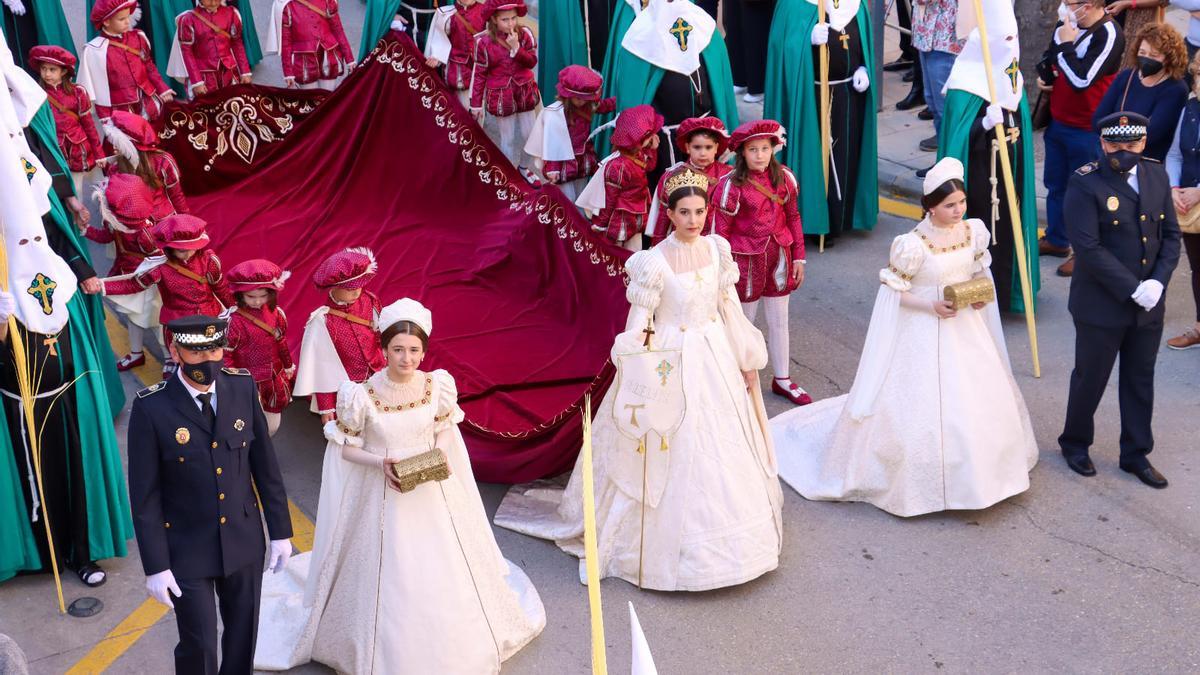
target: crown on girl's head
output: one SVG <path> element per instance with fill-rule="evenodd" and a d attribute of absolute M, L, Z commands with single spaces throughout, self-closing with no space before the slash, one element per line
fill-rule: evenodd
<path fill-rule="evenodd" d="M 705 191 L 708 189 L 708 178 L 703 174 L 690 170 L 685 170 L 667 179 L 665 184 L 666 192 L 669 195 L 679 189 L 689 187 L 695 187 Z"/>

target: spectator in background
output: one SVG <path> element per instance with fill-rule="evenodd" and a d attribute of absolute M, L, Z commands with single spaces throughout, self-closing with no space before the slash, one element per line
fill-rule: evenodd
<path fill-rule="evenodd" d="M 1193 85 L 1193 92 L 1187 100 L 1178 121 L 1173 142 L 1167 154 L 1165 164 L 1172 188 L 1173 202 L 1179 218 L 1183 241 L 1191 271 L 1191 287 L 1196 313 L 1196 323 L 1183 333 L 1167 341 L 1167 347 L 1178 350 L 1189 349 L 1200 345 L 1200 100 Z M 1193 58 L 1189 69 L 1194 82 L 1200 81 L 1200 59 Z"/>
<path fill-rule="evenodd" d="M 912 44 L 918 51 L 924 85 L 924 98 L 929 111 L 933 114 L 934 135 L 921 141 L 919 146 L 921 150 L 932 152 L 937 150 L 938 136 L 941 127 L 944 99 L 943 90 L 956 57 L 965 41 L 957 39 L 956 27 L 957 13 L 957 0 L 915 0 L 914 10 Z M 923 177 L 924 171 L 917 174 Z"/>
<path fill-rule="evenodd" d="M 761 103 L 764 97 L 768 37 L 777 0 L 724 0 L 724 23 L 732 75 L 735 91 L 744 94 L 743 100 L 748 103 Z"/>
<path fill-rule="evenodd" d="M 1143 156 L 1160 161 L 1164 159 L 1171 144 L 1180 113 L 1188 96 L 1187 86 L 1183 81 L 1188 65 L 1183 38 L 1173 27 L 1161 23 L 1154 23 L 1143 26 L 1132 41 L 1131 48 L 1136 57 L 1137 66 L 1119 71 L 1093 114 L 1094 127 L 1103 118 L 1117 111 L 1136 112 L 1150 119 Z M 1069 277 L 1073 274 L 1075 261 L 1073 253 L 1057 270 L 1058 276 Z"/>
<path fill-rule="evenodd" d="M 1063 210 L 1064 195 L 1070 175 L 1079 167 L 1095 159 L 1098 154 L 1098 136 L 1093 127 L 1093 114 L 1119 69 L 1125 42 L 1122 31 L 1114 19 L 1105 12 L 1104 0 L 1066 0 L 1064 14 L 1057 25 L 1048 48 L 1039 64 L 1038 88 L 1049 92 L 1051 119 L 1044 136 L 1045 147 L 1044 184 L 1047 189 L 1047 224 L 1045 235 L 1039 242 L 1039 253 L 1043 256 L 1066 257 L 1070 251 Z"/>
<path fill-rule="evenodd" d="M 1126 36 L 1137 36 L 1146 25 L 1163 22 L 1165 8 L 1170 4 L 1169 0 L 1112 0 L 1107 5 L 1106 12 L 1117 20 Z M 1122 64 L 1122 68 L 1137 69 L 1137 47 L 1127 41 L 1127 48 L 1124 53 Z"/>
<path fill-rule="evenodd" d="M 1186 45 L 1189 61 L 1193 58 L 1198 50 L 1200 50 L 1200 0 L 1170 0 L 1170 5 L 1184 10 L 1192 14 L 1188 24 L 1188 32 L 1186 38 Z M 1189 74 L 1195 78 L 1195 72 Z"/>

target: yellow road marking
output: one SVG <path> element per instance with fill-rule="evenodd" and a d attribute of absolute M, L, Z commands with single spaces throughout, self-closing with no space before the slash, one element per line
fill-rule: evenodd
<path fill-rule="evenodd" d="M 67 675 L 89 675 L 101 673 L 107 669 L 149 630 L 167 614 L 168 607 L 149 597 L 114 628 L 72 667 L 67 671 Z M 300 553 L 311 551 L 315 527 L 314 523 L 289 499 L 288 504 L 293 530 L 293 544 Z M 123 327 L 109 313 L 106 317 L 106 326 L 115 351 L 121 354 L 127 353 L 128 341 Z M 132 370 L 146 386 L 161 380 L 161 365 L 148 351 L 146 365 Z"/>
<path fill-rule="evenodd" d="M 919 205 L 882 196 L 879 196 L 879 207 L 881 211 L 893 215 L 913 220 L 918 220 L 922 219 L 924 215 L 923 211 Z"/>

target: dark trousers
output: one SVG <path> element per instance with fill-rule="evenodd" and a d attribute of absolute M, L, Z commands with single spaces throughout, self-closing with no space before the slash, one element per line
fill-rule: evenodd
<path fill-rule="evenodd" d="M 253 671 L 253 658 L 256 639 L 263 569 L 261 563 L 256 562 L 224 577 L 177 580 L 183 596 L 174 599 L 179 641 L 174 653 L 176 673 L 180 675 L 250 675 Z M 219 610 L 223 629 L 221 644 L 221 663 L 218 669 L 217 632 L 217 614 Z"/>
<path fill-rule="evenodd" d="M 1191 273 L 1191 287 L 1194 301 L 1196 308 L 1196 321 L 1200 324 L 1200 234 L 1184 233 L 1182 236 L 1184 246 L 1186 251 Z"/>
<path fill-rule="evenodd" d="M 1086 456 L 1094 438 L 1094 415 L 1102 398 L 1115 362 L 1119 355 L 1119 405 L 1121 426 L 1120 445 L 1120 462 L 1122 467 L 1136 470 L 1149 465 L 1146 456 L 1153 450 L 1152 420 L 1154 371 L 1163 329 L 1162 324 L 1141 327 L 1133 325 L 1115 327 L 1087 325 L 1076 321 L 1075 366 L 1071 376 L 1066 419 L 1062 435 L 1058 439 L 1064 455 L 1079 457 Z"/>
<path fill-rule="evenodd" d="M 769 32 L 775 7 L 775 0 L 724 0 L 724 19 L 733 83 L 737 86 L 746 86 L 749 94 L 762 94 L 765 89 L 765 73 Z"/>
<path fill-rule="evenodd" d="M 910 0 L 896 0 L 895 5 L 898 25 L 905 30 L 911 31 L 912 27 L 911 19 Z M 910 61 L 916 62 L 918 58 L 917 51 L 912 45 L 911 36 L 906 33 L 901 33 L 899 40 L 899 45 L 901 52 L 901 58 Z"/>

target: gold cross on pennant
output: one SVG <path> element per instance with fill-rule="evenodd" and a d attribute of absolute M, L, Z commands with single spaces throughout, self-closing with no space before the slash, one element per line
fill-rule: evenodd
<path fill-rule="evenodd" d="M 686 52 L 688 49 L 688 34 L 695 29 L 680 16 L 673 25 L 669 32 L 675 37 L 682 51 Z"/>
<path fill-rule="evenodd" d="M 57 283 L 50 278 L 39 272 L 26 292 L 38 300 L 45 315 L 51 315 L 53 311 L 52 297 Z"/>

